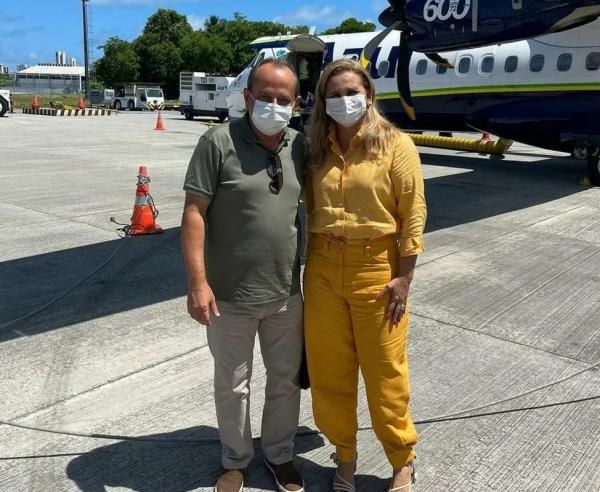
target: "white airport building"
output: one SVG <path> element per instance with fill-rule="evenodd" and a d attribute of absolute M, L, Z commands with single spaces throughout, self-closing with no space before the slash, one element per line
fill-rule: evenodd
<path fill-rule="evenodd" d="M 76 93 L 83 91 L 84 71 L 84 67 L 78 66 L 66 66 L 51 64 L 41 64 L 32 66 L 17 72 L 15 82 L 15 92 L 28 93 Z"/>
<path fill-rule="evenodd" d="M 26 66 L 17 71 L 14 80 L 14 92 L 23 93 L 55 93 L 59 94 L 80 92 L 84 89 L 85 71 L 84 66 L 77 66 L 75 58 L 67 58 L 66 52 L 57 50 L 55 63 L 43 63 L 28 67 Z"/>

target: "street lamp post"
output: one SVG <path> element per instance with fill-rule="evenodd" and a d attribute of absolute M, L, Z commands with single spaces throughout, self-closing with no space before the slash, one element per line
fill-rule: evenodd
<path fill-rule="evenodd" d="M 86 99 L 90 100 L 90 85 L 89 62 L 88 30 L 87 4 L 90 0 L 82 0 L 83 14 L 83 23 L 84 45 L 84 53 L 85 75 L 85 91 Z"/>

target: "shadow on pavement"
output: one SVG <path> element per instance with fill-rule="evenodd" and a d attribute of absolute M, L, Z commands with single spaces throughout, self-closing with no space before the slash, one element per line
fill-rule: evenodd
<path fill-rule="evenodd" d="M 0 262 L 0 343 L 24 335 L 32 335 L 180 297 L 186 295 L 186 284 L 179 239 L 179 228 L 172 228 L 157 236 L 145 236 L 126 239 L 127 243 L 107 265 L 55 304 L 29 319 L 3 327 L 2 325 L 33 311 L 58 295 L 93 270 L 107 258 L 123 238 L 4 262 Z M 542 204 L 584 191 L 577 183 L 583 172 L 582 164 L 567 158 L 556 158 L 533 162 L 503 160 L 497 161 L 452 155 L 422 153 L 422 159 L 425 165 L 441 168 L 446 166 L 453 174 L 437 176 L 426 180 L 426 191 L 429 214 L 427 228 L 428 232 L 488 218 Z"/>
<path fill-rule="evenodd" d="M 105 492 L 108 487 L 120 487 L 141 492 L 183 492 L 201 488 L 212 489 L 221 470 L 220 444 L 163 443 L 136 441 L 123 441 L 97 448 L 74 459 L 67 465 L 66 474 L 82 492 Z M 334 468 L 321 466 L 301 456 L 325 445 L 321 435 L 297 436 L 296 443 L 296 462 L 306 482 L 307 490 L 329 490 Z M 255 441 L 255 456 L 246 474 L 246 487 L 261 490 L 275 491 L 276 487 L 262 463 L 263 457 L 259 441 Z M 165 439 L 213 439 L 218 442 L 218 431 L 214 427 L 200 426 L 168 433 L 142 436 L 146 438 Z M 386 482 L 374 476 L 358 475 L 357 482 L 358 490 L 384 490 Z M 311 430 L 303 426 L 300 431 Z"/>

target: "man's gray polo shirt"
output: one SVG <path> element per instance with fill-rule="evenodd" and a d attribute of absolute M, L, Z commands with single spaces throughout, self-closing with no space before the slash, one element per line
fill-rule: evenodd
<path fill-rule="evenodd" d="M 269 190 L 270 177 L 267 172 L 271 151 L 262 147 L 253 132 L 248 119 L 244 117 L 208 131 L 200 138 L 190 162 L 183 190 L 212 200 L 208 209 L 205 248 L 207 279 L 217 300 L 251 304 L 260 304 L 282 299 L 300 292 L 300 239 L 298 215 L 298 203 L 303 188 L 304 136 L 289 128 L 284 131 L 278 151 L 283 168 L 283 187 L 278 195 Z"/>

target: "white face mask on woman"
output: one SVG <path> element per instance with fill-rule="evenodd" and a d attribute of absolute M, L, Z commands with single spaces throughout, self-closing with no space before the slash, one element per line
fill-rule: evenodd
<path fill-rule="evenodd" d="M 339 124 L 344 127 L 351 127 L 359 122 L 366 112 L 367 108 L 367 103 L 366 96 L 362 94 L 350 96 L 345 96 L 337 98 L 330 98 L 326 99 L 326 113 Z"/>
<path fill-rule="evenodd" d="M 292 105 L 284 106 L 272 103 L 267 103 L 253 98 L 255 102 L 251 117 L 252 121 L 257 129 L 264 134 L 270 136 L 276 135 L 285 129 L 289 123 L 292 116 Z"/>

